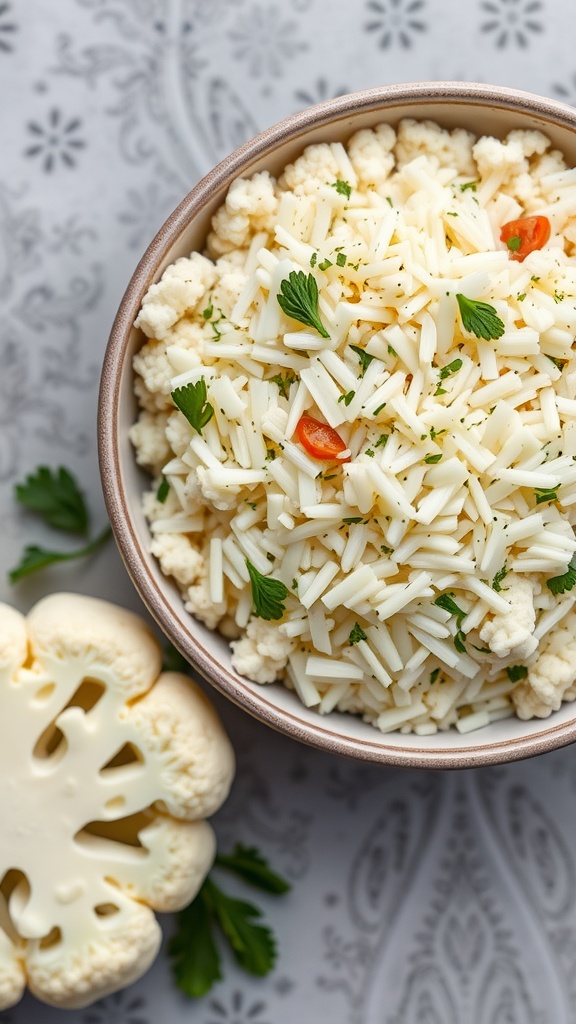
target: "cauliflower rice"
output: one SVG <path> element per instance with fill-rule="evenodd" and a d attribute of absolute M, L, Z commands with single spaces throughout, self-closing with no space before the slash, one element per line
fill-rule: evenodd
<path fill-rule="evenodd" d="M 266 171 L 234 182 L 215 217 L 205 253 L 178 259 L 146 294 L 136 324 L 149 338 L 133 360 L 141 416 L 130 432 L 137 459 L 155 478 L 143 506 L 151 527 L 151 550 L 165 574 L 174 578 L 190 613 L 231 640 L 233 667 L 259 684 L 282 679 L 309 708 L 357 713 L 380 729 L 429 734 L 454 725 L 462 734 L 515 713 L 522 718 L 545 717 L 576 695 L 575 571 L 569 567 L 576 551 L 576 172 L 538 131 L 511 131 L 504 141 L 408 120 L 358 132 L 347 143 L 312 145 L 276 181 Z M 285 314 L 277 298 L 292 271 L 314 278 L 319 292 L 318 312 L 328 337 Z M 499 238 L 503 224 L 532 214 L 549 218 L 551 238 L 521 262 Z M 329 461 L 310 456 L 295 430 L 304 415 L 335 429 L 345 449 Z M 490 304 L 503 325 L 500 337 L 486 339 L 465 328 L 457 295 Z M 198 430 L 175 405 L 170 393 L 204 381 L 213 416 Z M 284 583 L 280 618 L 258 618 L 247 563 L 258 575 Z M 561 589 L 547 582 L 566 573 Z"/>

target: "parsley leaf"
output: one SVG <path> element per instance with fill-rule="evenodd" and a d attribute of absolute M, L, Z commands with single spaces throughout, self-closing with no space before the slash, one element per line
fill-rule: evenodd
<path fill-rule="evenodd" d="M 375 442 L 374 447 L 376 448 L 381 447 L 385 447 L 390 435 L 388 434 L 381 434 L 377 441 Z"/>
<path fill-rule="evenodd" d="M 374 359 L 374 357 L 363 349 L 358 346 L 350 344 L 350 349 L 355 352 L 358 357 L 361 368 L 361 376 L 363 376 L 368 367 Z"/>
<path fill-rule="evenodd" d="M 468 298 L 461 293 L 457 293 L 456 297 L 465 330 L 485 340 L 495 340 L 501 337 L 505 330 L 505 325 L 492 305 Z"/>
<path fill-rule="evenodd" d="M 83 494 L 73 474 L 61 466 L 57 471 L 42 466 L 14 487 L 15 499 L 25 507 L 38 514 L 46 524 L 61 531 L 86 537 L 89 523 L 89 515 Z M 107 526 L 98 536 L 79 549 L 67 552 L 56 551 L 33 544 L 26 546 L 19 562 L 8 574 L 12 583 L 58 562 L 68 561 L 90 555 L 109 539 L 112 530 Z"/>
<path fill-rule="evenodd" d="M 535 493 L 536 505 L 557 500 L 558 496 L 557 489 L 553 488 L 535 488 Z"/>
<path fill-rule="evenodd" d="M 215 865 L 229 870 L 250 884 L 266 892 L 274 894 L 284 894 L 291 889 L 290 884 L 272 870 L 266 860 L 255 847 L 247 847 L 237 843 L 231 855 L 216 855 Z"/>
<path fill-rule="evenodd" d="M 460 370 L 463 364 L 462 359 L 458 358 L 450 363 L 440 368 L 439 373 L 439 381 L 442 381 L 455 374 Z M 434 394 L 436 396 L 446 393 L 445 389 L 441 388 L 440 384 L 439 384 Z"/>
<path fill-rule="evenodd" d="M 435 464 L 440 461 L 442 457 L 442 453 L 438 453 L 440 454 L 435 454 L 427 456 L 423 460 L 425 464 Z"/>
<path fill-rule="evenodd" d="M 156 496 L 157 500 L 162 504 L 166 502 L 170 489 L 170 485 L 168 481 L 164 475 L 162 475 L 161 482 L 158 488 Z"/>
<path fill-rule="evenodd" d="M 431 671 L 429 680 L 430 684 L 431 685 L 435 683 L 440 673 L 440 668 L 438 667 Z"/>
<path fill-rule="evenodd" d="M 110 527 L 106 527 L 103 532 L 92 541 L 80 549 L 69 552 L 58 552 L 46 549 L 36 545 L 25 546 L 24 552 L 18 565 L 9 572 L 9 578 L 12 583 L 16 582 L 29 575 L 58 562 L 68 561 L 87 556 L 93 553 L 113 535 Z"/>
<path fill-rule="evenodd" d="M 347 255 L 343 252 L 339 252 L 337 256 L 336 263 L 338 267 L 342 267 L 346 266 L 347 260 Z"/>
<path fill-rule="evenodd" d="M 72 474 L 63 467 L 53 470 L 45 466 L 40 466 L 21 483 L 15 485 L 14 492 L 16 500 L 22 505 L 39 514 L 46 524 L 56 529 L 71 533 L 85 535 L 88 529 L 89 517 L 83 494 Z"/>
<path fill-rule="evenodd" d="M 201 377 L 197 382 L 185 385 L 172 392 L 171 396 L 175 404 L 184 415 L 192 427 L 200 434 L 203 428 L 210 420 L 214 413 L 213 406 L 206 401 L 207 391 L 205 379 Z"/>
<path fill-rule="evenodd" d="M 196 998 L 206 994 L 222 976 L 221 955 L 215 939 L 215 927 L 219 928 L 229 943 L 236 961 L 247 972 L 259 976 L 268 974 L 276 962 L 276 942 L 272 931 L 263 923 L 257 923 L 262 911 L 251 903 L 229 896 L 215 881 L 212 873 L 206 879 L 193 902 L 178 914 L 176 932 L 169 941 L 168 952 L 172 960 L 172 968 L 177 986 L 186 995 Z M 216 855 L 215 866 L 232 872 L 249 884 L 270 894 L 281 895 L 290 890 L 290 885 L 272 870 L 266 860 L 257 849 L 237 844 L 231 855 Z"/>
<path fill-rule="evenodd" d="M 465 641 L 466 639 L 465 634 L 460 630 L 458 630 L 453 639 L 456 650 L 461 653 L 466 653 Z"/>
<path fill-rule="evenodd" d="M 261 574 L 247 558 L 246 563 L 249 574 L 255 615 L 268 621 L 281 619 L 285 611 L 284 602 L 288 594 L 288 589 L 281 581 Z"/>
<path fill-rule="evenodd" d="M 506 669 L 506 672 L 511 682 L 515 683 L 521 680 L 526 678 L 528 674 L 528 670 L 526 666 L 520 665 L 514 665 L 516 666 L 511 666 Z"/>
<path fill-rule="evenodd" d="M 364 517 L 351 517 L 343 518 L 342 523 L 348 525 L 357 524 L 362 523 Z"/>
<path fill-rule="evenodd" d="M 572 558 L 565 573 L 548 579 L 546 583 L 549 589 L 554 595 L 563 594 L 568 591 L 572 590 L 576 583 L 576 553 Z"/>
<path fill-rule="evenodd" d="M 222 978 L 220 954 L 215 942 L 213 931 L 213 916 L 211 907 L 205 897 L 203 885 L 194 901 L 186 908 L 179 913 L 177 929 L 168 944 L 168 953 L 172 960 L 172 970 L 177 987 L 186 995 L 192 998 L 198 998 L 206 994 L 212 987 L 214 983 Z"/>
<path fill-rule="evenodd" d="M 360 625 L 356 622 L 353 627 L 348 637 L 348 641 L 350 645 L 355 645 L 361 641 L 365 641 L 368 639 L 367 635 Z"/>
<path fill-rule="evenodd" d="M 471 181 L 460 184 L 460 192 L 464 192 L 468 190 L 475 192 L 477 191 L 477 181 Z"/>
<path fill-rule="evenodd" d="M 285 314 L 299 322 L 316 329 L 323 338 L 330 338 L 329 332 L 325 328 L 320 318 L 318 306 L 319 299 L 318 286 L 312 273 L 307 275 L 302 271 L 291 271 L 288 278 L 282 281 L 280 287 L 281 291 L 277 296 L 278 303 Z"/>
<path fill-rule="evenodd" d="M 297 376 L 289 371 L 284 378 L 280 373 L 270 378 L 270 382 L 277 385 L 281 395 L 288 400 L 290 386 L 297 381 Z"/>
<path fill-rule="evenodd" d="M 339 195 L 343 195 L 349 200 L 351 196 L 352 188 L 349 183 L 343 180 L 339 179 L 335 182 L 331 183 L 331 187 L 333 187 Z"/>
<path fill-rule="evenodd" d="M 509 570 L 505 563 L 495 574 L 491 584 L 492 589 L 499 593 L 502 589 L 501 585 Z"/>
<path fill-rule="evenodd" d="M 338 403 L 344 402 L 345 406 L 348 407 L 352 401 L 355 395 L 355 391 L 350 391 L 347 393 L 341 395 L 338 399 Z"/>
<path fill-rule="evenodd" d="M 434 600 L 434 604 L 456 616 L 458 629 L 460 627 L 462 620 L 466 617 L 467 613 L 458 606 L 450 594 L 442 594 Z"/>

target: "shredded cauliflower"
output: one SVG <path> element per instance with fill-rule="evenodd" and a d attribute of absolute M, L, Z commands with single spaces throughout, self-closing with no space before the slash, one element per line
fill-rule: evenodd
<path fill-rule="evenodd" d="M 136 393 L 145 412 L 132 434 L 139 460 L 171 488 L 163 510 L 153 493 L 143 499 L 149 522 L 180 517 L 182 533 L 156 527 L 151 549 L 179 588 L 187 611 L 232 642 L 235 670 L 263 684 L 281 678 L 309 708 L 354 712 L 381 729 L 427 734 L 454 726 L 463 733 L 513 713 L 515 701 L 524 716 L 545 714 L 552 698 L 537 682 L 541 657 L 561 657 L 553 643 L 556 597 L 545 584 L 565 569 L 576 550 L 575 521 L 576 277 L 576 206 L 573 171 L 540 131 L 515 129 L 500 139 L 404 118 L 395 129 L 384 124 L 358 131 L 346 142 L 311 144 L 275 179 L 266 172 L 235 181 L 213 220 L 206 251 L 212 270 L 199 273 L 206 290 L 190 309 L 177 291 L 172 313 L 161 309 L 154 285 L 137 322 L 157 314 L 159 326 L 134 360 Z M 519 238 L 503 239 L 503 227 L 535 214 L 549 219 L 550 238 L 517 257 Z M 304 416 L 331 427 L 349 455 L 343 463 L 319 456 L 305 439 Z M 195 391 L 191 418 L 172 407 L 169 381 L 178 373 Z M 163 462 L 152 431 L 164 421 L 169 450 Z M 575 679 L 556 689 L 553 702 L 576 698 Z M 198 429 L 202 379 L 209 417 Z M 295 275 L 307 290 L 285 302 Z M 486 311 L 492 326 L 477 322 Z"/>

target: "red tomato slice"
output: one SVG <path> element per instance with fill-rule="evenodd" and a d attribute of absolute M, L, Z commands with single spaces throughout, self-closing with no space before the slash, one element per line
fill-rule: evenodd
<path fill-rule="evenodd" d="M 347 446 L 339 435 L 332 427 L 309 416 L 302 416 L 297 425 L 296 430 L 298 438 L 309 455 L 320 460 L 330 460 L 337 459 L 340 454 L 346 450 Z M 343 462 L 350 462 L 350 455 L 346 458 L 337 460 Z"/>
<path fill-rule="evenodd" d="M 529 253 L 542 248 L 550 238 L 551 228 L 548 218 L 544 216 L 531 216 L 508 222 L 502 226 L 500 239 L 507 244 L 512 259 L 522 262 Z"/>

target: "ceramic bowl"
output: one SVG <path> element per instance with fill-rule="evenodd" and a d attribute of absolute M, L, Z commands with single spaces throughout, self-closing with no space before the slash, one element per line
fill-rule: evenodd
<path fill-rule="evenodd" d="M 504 135 L 513 128 L 541 129 L 564 154 L 571 165 L 576 165 L 576 111 L 568 106 L 519 91 L 485 85 L 435 82 L 383 87 L 338 98 L 306 110 L 275 125 L 232 153 L 195 186 L 165 223 L 144 254 L 129 283 L 112 328 L 102 371 L 99 411 L 99 448 L 102 483 L 112 526 L 121 554 L 138 592 L 163 631 L 202 676 L 241 707 L 271 727 L 314 746 L 358 759 L 411 768 L 460 768 L 499 763 L 536 755 L 576 740 L 576 703 L 567 704 L 547 719 L 524 722 L 511 717 L 464 736 L 453 730 L 427 737 L 381 733 L 356 717 L 334 712 L 324 717 L 302 705 L 296 695 L 279 683 L 261 686 L 237 675 L 231 667 L 229 644 L 186 612 L 176 586 L 164 576 L 149 551 L 149 530 L 141 509 L 141 494 L 150 485 L 136 464 L 128 433 L 137 413 L 133 390 L 132 358 L 143 338 L 132 326 L 145 293 L 172 261 L 195 250 L 202 250 L 213 213 L 221 204 L 233 179 L 265 169 L 276 175 L 310 143 L 345 140 L 358 130 L 385 122 L 395 125 L 401 118 L 432 119 L 447 128 L 464 127 L 478 134 Z"/>

